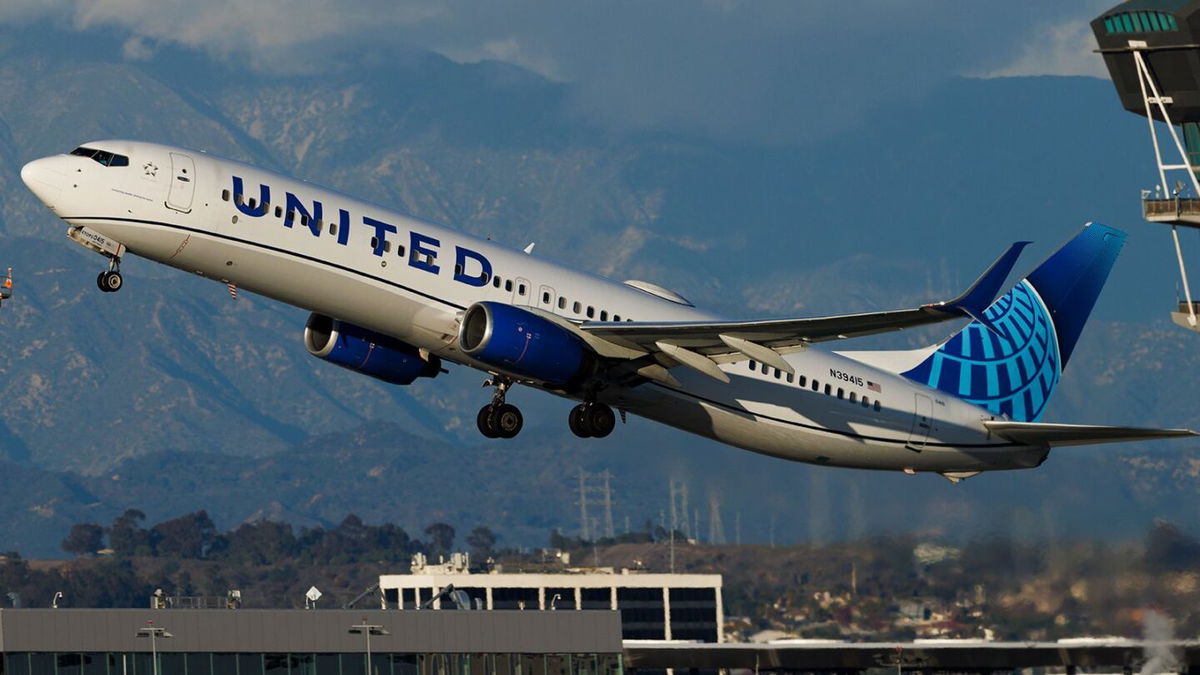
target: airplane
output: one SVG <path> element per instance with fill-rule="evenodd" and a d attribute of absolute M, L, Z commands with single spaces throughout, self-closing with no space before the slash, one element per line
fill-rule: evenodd
<path fill-rule="evenodd" d="M 954 482 L 988 471 L 1038 467 L 1054 447 L 1196 435 L 1190 430 L 1054 424 L 1038 422 L 1125 239 L 1122 231 L 1092 222 L 1020 282 L 996 299 L 1026 242 L 1013 243 L 961 296 L 908 309 L 817 317 L 736 321 L 701 309 L 677 293 L 647 281 L 614 281 L 386 208 L 298 179 L 187 149 L 127 140 L 88 142 L 70 152 L 31 161 L 20 170 L 23 181 L 68 227 L 69 237 L 109 258 L 96 283 L 105 293 L 122 289 L 121 260 L 129 253 L 308 310 L 303 342 L 312 356 L 398 386 L 441 374 L 447 362 L 485 371 L 493 398 L 477 413 L 477 427 L 486 438 L 514 438 L 524 425 L 520 409 L 505 400 L 510 387 L 521 384 L 576 401 L 567 424 L 578 437 L 606 437 L 628 413 L 766 455 L 818 465 L 940 474 Z M 966 326 L 939 345 L 904 351 L 831 351 L 817 344 L 965 318 Z"/>

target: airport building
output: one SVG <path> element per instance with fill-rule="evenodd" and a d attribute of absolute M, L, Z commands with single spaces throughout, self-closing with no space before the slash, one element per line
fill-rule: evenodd
<path fill-rule="evenodd" d="M 417 612 L 337 610 L 262 610 L 0 609 L 0 672 L 4 675 L 313 675 L 614 675 L 623 672 L 619 616 L 613 612 Z"/>
<path fill-rule="evenodd" d="M 713 574 L 664 574 L 602 568 L 567 569 L 553 573 L 506 573 L 494 571 L 472 574 L 465 554 L 455 554 L 448 563 L 429 565 L 421 555 L 414 558 L 411 574 L 380 575 L 379 587 L 386 608 L 413 610 L 426 606 L 432 609 L 531 610 L 617 610 L 621 617 L 621 634 L 624 639 L 651 640 L 680 640 L 713 643 L 723 642 L 722 576 Z"/>

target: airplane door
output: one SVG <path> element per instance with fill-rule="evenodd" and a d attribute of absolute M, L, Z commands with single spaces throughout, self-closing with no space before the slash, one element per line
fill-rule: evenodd
<path fill-rule="evenodd" d="M 925 446 L 932 427 L 932 415 L 933 409 L 931 397 L 917 393 L 915 397 L 915 403 L 914 416 L 909 438 L 906 444 L 907 448 L 920 452 Z"/>
<path fill-rule="evenodd" d="M 514 279 L 513 297 L 512 304 L 520 306 L 527 306 L 531 305 L 531 299 L 533 292 L 532 286 L 529 280 L 519 277 Z"/>
<path fill-rule="evenodd" d="M 172 165 L 172 177 L 166 204 L 170 208 L 185 213 L 191 212 L 195 189 L 195 169 L 193 159 L 188 155 L 171 152 L 170 156 Z"/>
<path fill-rule="evenodd" d="M 542 309 L 553 313 L 556 296 L 554 289 L 546 285 L 542 285 L 539 290 L 537 300 L 536 307 Z"/>

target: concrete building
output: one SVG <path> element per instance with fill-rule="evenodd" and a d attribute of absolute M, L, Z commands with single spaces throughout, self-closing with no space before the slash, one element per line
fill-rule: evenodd
<path fill-rule="evenodd" d="M 489 674 L 506 675 L 616 675 L 623 672 L 619 616 L 613 612 L 417 612 L 334 610 L 202 610 L 0 609 L 0 671 L 5 675 L 319 675 L 457 675 Z"/>
<path fill-rule="evenodd" d="M 721 629 L 724 619 L 721 575 L 659 574 L 607 568 L 567 569 L 559 573 L 471 573 L 465 554 L 455 554 L 449 563 L 429 565 L 419 555 L 414 561 L 411 574 L 380 575 L 379 585 L 386 607 L 412 611 L 430 602 L 432 609 L 459 609 L 459 602 L 452 597 L 434 598 L 451 585 L 460 600 L 469 600 L 472 609 L 499 610 L 618 610 L 621 615 L 621 633 L 624 639 L 659 640 L 686 640 L 714 643 L 723 642 Z"/>

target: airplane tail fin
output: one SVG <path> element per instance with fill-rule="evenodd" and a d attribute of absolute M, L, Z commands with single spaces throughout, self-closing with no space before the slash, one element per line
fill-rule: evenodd
<path fill-rule="evenodd" d="M 1091 223 L 956 335 L 941 344 L 919 364 L 901 375 L 986 408 L 1017 422 L 1037 422 L 1072 353 L 1081 332 L 1126 237 L 1124 232 L 1097 223 Z"/>

